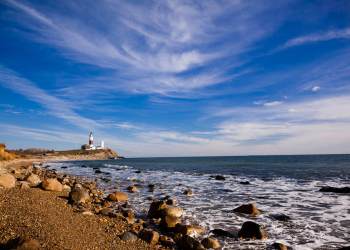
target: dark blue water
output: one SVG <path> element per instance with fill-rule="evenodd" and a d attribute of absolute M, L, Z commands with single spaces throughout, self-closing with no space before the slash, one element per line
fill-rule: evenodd
<path fill-rule="evenodd" d="M 134 158 L 117 160 L 118 165 L 127 165 L 142 170 L 155 170 L 178 171 L 194 173 L 201 173 L 249 176 L 263 178 L 284 177 L 298 179 L 315 179 L 320 180 L 334 178 L 350 179 L 350 155 L 294 155 L 292 156 L 256 156 L 212 157 L 176 157 L 142 158 Z"/>

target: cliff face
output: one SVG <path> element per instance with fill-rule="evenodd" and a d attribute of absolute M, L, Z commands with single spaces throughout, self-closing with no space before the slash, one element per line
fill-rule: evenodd
<path fill-rule="evenodd" d="M 61 151 L 57 151 L 46 153 L 41 157 L 45 160 L 104 160 L 112 158 L 117 158 L 119 157 L 117 153 L 111 149 L 107 148 L 106 149 L 94 150 L 73 150 Z"/>

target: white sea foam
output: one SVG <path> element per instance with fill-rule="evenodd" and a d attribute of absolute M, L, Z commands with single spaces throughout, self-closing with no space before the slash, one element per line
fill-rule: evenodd
<path fill-rule="evenodd" d="M 226 249 L 266 249 L 267 245 L 277 241 L 282 242 L 298 250 L 319 249 L 336 249 L 350 241 L 349 227 L 350 223 L 350 196 L 337 194 L 319 192 L 319 187 L 325 185 L 336 186 L 349 185 L 349 181 L 340 179 L 329 180 L 325 182 L 317 180 L 309 181 L 298 181 L 294 179 L 278 178 L 266 181 L 262 179 L 227 175 L 224 181 L 215 180 L 207 174 L 191 174 L 182 172 L 156 171 L 150 171 L 142 170 L 139 174 L 134 167 L 105 164 L 100 168 L 103 174 L 95 174 L 92 167 L 83 167 L 76 163 L 52 163 L 50 167 L 64 172 L 77 175 L 97 178 L 99 185 L 108 192 L 115 191 L 117 187 L 121 190 L 125 190 L 128 185 L 136 182 L 143 186 L 138 193 L 130 194 L 130 203 L 139 215 L 145 215 L 151 202 L 144 198 L 151 196 L 157 198 L 167 195 L 176 198 L 180 205 L 185 211 L 185 220 L 189 223 L 197 223 L 207 228 L 208 232 L 213 229 L 220 228 L 230 231 L 239 229 L 245 221 L 252 220 L 264 226 L 269 235 L 269 240 L 263 241 L 235 241 L 231 239 L 222 239 Z M 233 213 L 232 209 L 247 202 L 255 202 L 257 207 L 263 211 L 262 215 L 254 218 Z M 273 219 L 272 214 L 284 214 L 293 218 L 288 222 L 283 222 Z M 192 189 L 194 195 L 190 197 L 183 195 L 183 191 L 188 188 Z M 156 184 L 155 193 L 148 192 L 147 184 Z M 251 184 L 246 186 L 238 183 L 243 180 L 248 180 Z M 69 168 L 61 169 L 62 165 Z"/>

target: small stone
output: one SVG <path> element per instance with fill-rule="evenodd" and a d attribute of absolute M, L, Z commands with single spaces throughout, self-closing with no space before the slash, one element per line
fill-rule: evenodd
<path fill-rule="evenodd" d="M 14 188 L 16 184 L 16 178 L 11 174 L 1 174 L 0 177 L 0 188 Z"/>
<path fill-rule="evenodd" d="M 267 238 L 267 234 L 263 229 L 262 230 L 260 225 L 256 223 L 251 221 L 246 221 L 248 222 L 244 222 L 239 232 L 238 233 L 238 237 L 244 239 L 258 239 L 260 240 L 265 239 Z"/>
<path fill-rule="evenodd" d="M 248 181 L 240 181 L 239 184 L 244 185 L 250 185 L 250 182 Z"/>
<path fill-rule="evenodd" d="M 271 248 L 275 250 L 288 250 L 288 247 L 285 245 L 281 243 L 276 242 L 272 244 Z"/>
<path fill-rule="evenodd" d="M 155 231 L 149 229 L 145 229 L 140 232 L 140 238 L 148 243 L 152 245 L 155 245 L 159 240 L 159 233 Z"/>
<path fill-rule="evenodd" d="M 175 228 L 177 224 L 179 224 L 181 222 L 179 218 L 171 216 L 165 216 L 165 217 L 161 219 L 161 226 L 162 226 L 167 229 Z"/>
<path fill-rule="evenodd" d="M 183 234 L 184 235 L 197 236 L 203 234 L 205 231 L 206 230 L 202 227 L 198 225 L 177 225 L 176 231 L 177 231 Z"/>
<path fill-rule="evenodd" d="M 109 194 L 107 198 L 107 199 L 111 201 L 124 202 L 128 200 L 128 195 L 126 193 L 122 192 L 116 192 Z"/>
<path fill-rule="evenodd" d="M 210 249 L 217 249 L 221 247 L 221 246 L 218 240 L 214 238 L 210 237 L 206 238 L 204 238 L 201 242 L 201 243 L 205 248 Z"/>
<path fill-rule="evenodd" d="M 161 218 L 163 215 L 163 211 L 167 206 L 166 202 L 162 200 L 160 201 L 153 201 L 150 206 L 150 208 L 148 212 L 148 217 L 151 218 Z"/>
<path fill-rule="evenodd" d="M 125 210 L 127 211 L 123 211 L 122 214 L 129 224 L 133 224 L 135 221 L 135 217 L 134 213 L 130 210 Z"/>
<path fill-rule="evenodd" d="M 169 236 L 161 235 L 159 239 L 160 244 L 166 247 L 173 249 L 175 245 L 175 241 L 170 237 Z"/>
<path fill-rule="evenodd" d="M 180 249 L 193 250 L 203 250 L 205 249 L 203 245 L 197 240 L 188 235 L 184 235 L 181 239 L 177 241 L 177 244 Z"/>
<path fill-rule="evenodd" d="M 103 208 L 98 212 L 101 214 L 105 216 L 109 216 L 112 212 L 113 214 L 113 210 L 110 208 Z"/>
<path fill-rule="evenodd" d="M 209 232 L 211 233 L 218 237 L 223 237 L 234 238 L 236 237 L 235 233 L 231 232 L 221 229 L 214 229 Z"/>
<path fill-rule="evenodd" d="M 193 191 L 190 189 L 188 189 L 184 191 L 183 194 L 188 196 L 192 196 L 193 195 Z"/>
<path fill-rule="evenodd" d="M 179 207 L 173 206 L 169 206 L 164 209 L 164 214 L 165 216 L 169 216 L 177 218 L 180 218 L 183 214 L 183 209 Z"/>
<path fill-rule="evenodd" d="M 47 191 L 51 191 L 62 192 L 63 188 L 63 185 L 55 178 L 47 178 L 49 179 L 45 179 L 41 184 L 42 188 Z"/>
<path fill-rule="evenodd" d="M 254 203 L 250 203 L 252 204 L 244 204 L 238 207 L 233 210 L 234 212 L 248 214 L 254 216 L 260 215 L 260 211 L 259 211 Z"/>
<path fill-rule="evenodd" d="M 41 249 L 40 243 L 36 240 L 32 239 L 20 239 L 17 246 L 14 248 L 17 250 L 37 250 Z"/>
<path fill-rule="evenodd" d="M 339 187 L 341 188 L 326 186 L 324 187 L 323 187 L 318 191 L 322 192 L 326 192 L 341 193 L 350 193 L 350 187 Z"/>
<path fill-rule="evenodd" d="M 223 176 L 221 175 L 216 175 L 215 178 L 215 180 L 222 180 L 222 181 L 227 179 Z"/>
<path fill-rule="evenodd" d="M 137 240 L 138 239 L 137 235 L 131 232 L 126 232 L 121 236 L 121 240 L 129 242 L 133 242 Z"/>
<path fill-rule="evenodd" d="M 148 187 L 148 191 L 150 192 L 154 192 L 155 186 L 154 184 L 149 184 Z"/>
<path fill-rule="evenodd" d="M 271 214 L 273 215 L 269 215 L 274 219 L 280 221 L 286 222 L 291 220 L 291 217 L 287 215 L 283 214 Z"/>
<path fill-rule="evenodd" d="M 32 173 L 32 174 L 29 175 L 25 180 L 28 182 L 31 187 L 35 187 L 39 185 L 40 185 L 41 181 L 40 177 L 37 175 Z"/>
<path fill-rule="evenodd" d="M 89 215 L 87 216 L 95 215 L 90 211 L 85 211 L 81 213 L 84 215 Z"/>
<path fill-rule="evenodd" d="M 134 185 L 130 186 L 126 189 L 130 192 L 133 193 L 138 192 L 138 188 Z"/>
<path fill-rule="evenodd" d="M 20 189 L 30 189 L 30 187 L 29 183 L 25 181 L 21 181 L 20 184 Z"/>

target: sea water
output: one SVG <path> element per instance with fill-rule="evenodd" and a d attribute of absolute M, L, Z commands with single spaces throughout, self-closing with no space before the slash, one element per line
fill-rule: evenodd
<path fill-rule="evenodd" d="M 125 191 L 128 186 L 136 183 L 144 187 L 139 192 L 129 194 L 130 203 L 139 216 L 144 216 L 147 212 L 151 201 L 146 198 L 160 198 L 168 195 L 176 199 L 185 212 L 184 219 L 187 223 L 198 224 L 206 228 L 208 232 L 214 229 L 222 229 L 230 231 L 237 231 L 245 221 L 252 220 L 265 227 L 270 239 L 263 241 L 238 241 L 228 238 L 219 238 L 225 249 L 263 249 L 275 242 L 281 242 L 296 249 L 335 249 L 350 244 L 350 194 L 319 193 L 320 187 L 329 185 L 335 187 L 350 186 L 350 155 L 308 155 L 306 156 L 253 156 L 231 157 L 185 157 L 163 158 L 136 158 L 101 161 L 83 161 L 50 163 L 50 167 L 62 172 L 96 179 L 100 188 L 104 189 L 107 193 L 117 190 Z M 254 202 L 263 213 L 255 218 L 231 212 L 234 208 L 240 205 Z M 273 217 L 277 214 L 283 214 L 288 216 L 292 219 L 286 222 L 278 221 Z M 182 193 L 187 189 L 193 190 L 193 196 L 189 197 Z M 147 188 L 148 184 L 155 184 L 155 190 L 152 194 Z M 223 175 L 226 180 L 214 180 L 213 175 Z M 250 185 L 242 185 L 241 181 L 248 181 Z M 95 169 L 99 169 L 102 173 L 96 174 Z"/>

